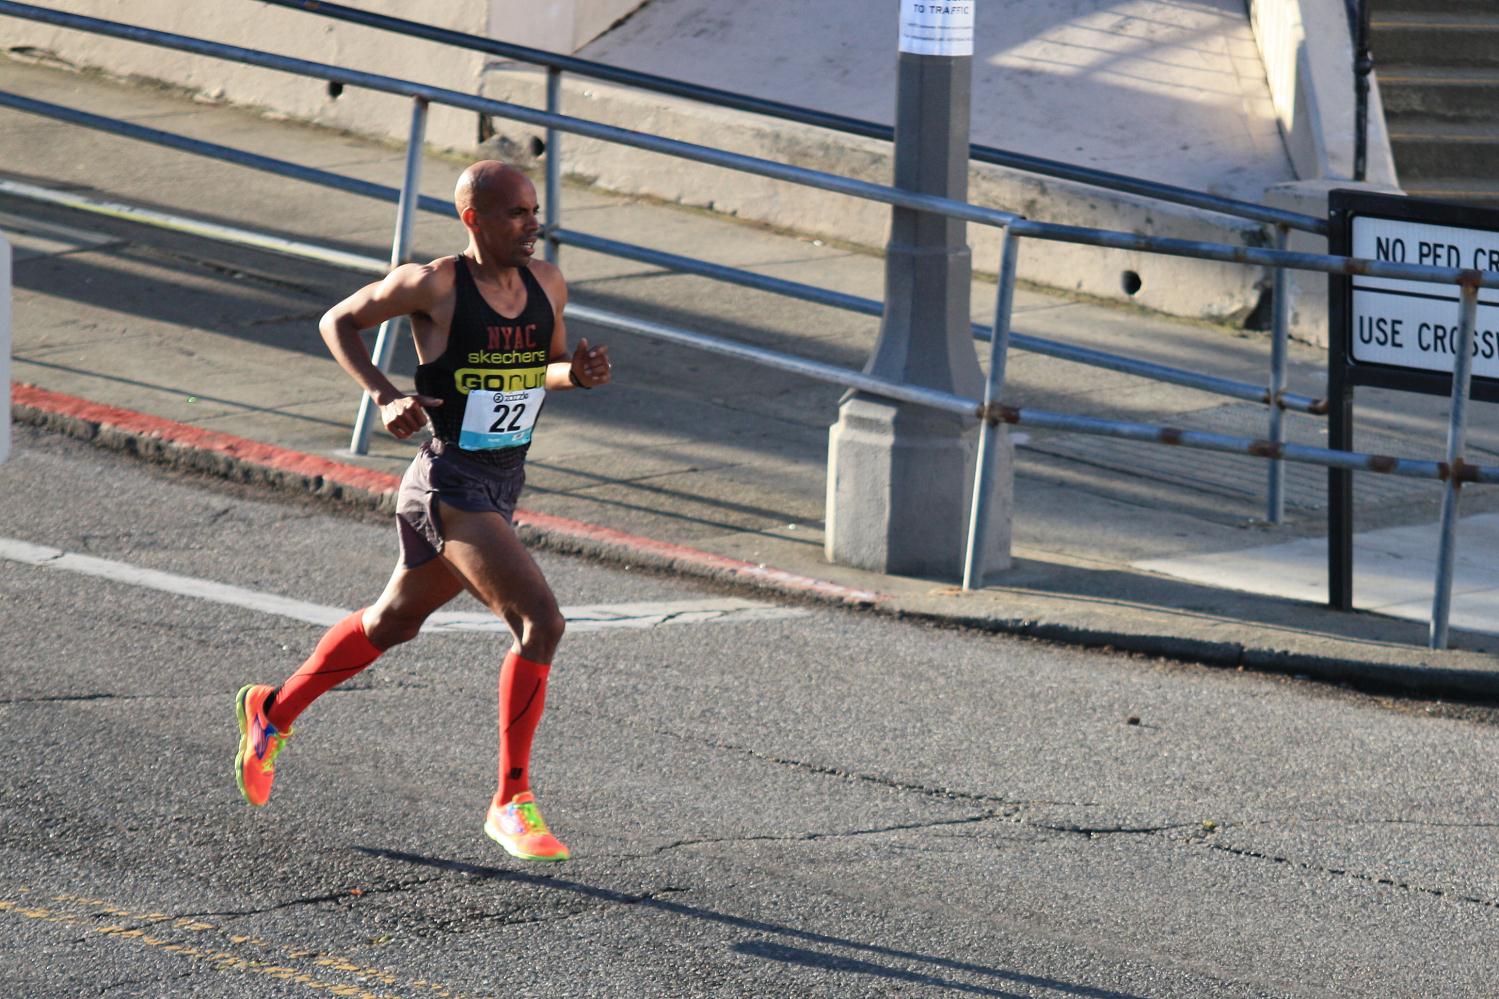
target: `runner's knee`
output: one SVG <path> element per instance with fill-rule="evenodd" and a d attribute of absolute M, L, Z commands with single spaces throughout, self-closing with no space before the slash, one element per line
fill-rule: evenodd
<path fill-rule="evenodd" d="M 369 641 L 382 650 L 386 650 L 396 645 L 405 643 L 415 638 L 420 630 L 425 617 L 404 614 L 391 608 L 377 607 L 371 609 L 365 620 L 366 632 Z"/>
<path fill-rule="evenodd" d="M 565 619 L 555 603 L 549 602 L 544 605 L 523 610 L 520 615 L 522 620 L 522 629 L 520 637 L 523 645 L 539 652 L 544 651 L 548 658 L 560 642 L 565 631 L 566 625 Z"/>

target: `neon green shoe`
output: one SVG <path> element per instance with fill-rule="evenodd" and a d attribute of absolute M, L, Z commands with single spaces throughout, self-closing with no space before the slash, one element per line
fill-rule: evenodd
<path fill-rule="evenodd" d="M 236 710 L 240 739 L 235 765 L 236 780 L 240 791 L 249 804 L 263 807 L 268 801 L 275 775 L 275 761 L 291 732 L 279 733 L 265 715 L 265 703 L 275 688 L 262 684 L 250 684 L 241 688 L 236 695 Z"/>
<path fill-rule="evenodd" d="M 555 862 L 569 859 L 570 851 L 551 834 L 537 807 L 530 790 L 518 794 L 509 802 L 502 806 L 491 803 L 484 827 L 487 835 L 498 843 L 512 856 L 525 860 Z"/>

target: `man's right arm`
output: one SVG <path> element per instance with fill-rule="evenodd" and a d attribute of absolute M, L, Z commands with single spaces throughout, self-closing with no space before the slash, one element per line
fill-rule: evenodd
<path fill-rule="evenodd" d="M 428 423 L 423 407 L 442 404 L 440 400 L 403 394 L 373 363 L 360 333 L 396 317 L 428 312 L 437 302 L 442 292 L 440 275 L 434 265 L 405 264 L 395 269 L 382 280 L 363 287 L 325 313 L 319 324 L 321 334 L 335 360 L 368 393 L 379 408 L 382 422 L 391 434 L 404 440 Z"/>

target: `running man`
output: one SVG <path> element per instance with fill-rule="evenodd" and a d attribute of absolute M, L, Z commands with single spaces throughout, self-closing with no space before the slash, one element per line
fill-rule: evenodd
<path fill-rule="evenodd" d="M 298 717 L 316 697 L 364 669 L 387 649 L 415 638 L 425 619 L 466 588 L 509 625 L 515 639 L 501 666 L 499 682 L 499 786 L 486 815 L 485 832 L 513 856 L 527 860 L 566 861 L 570 851 L 549 832 L 530 791 L 529 751 L 543 708 L 547 677 L 565 626 L 555 596 L 510 524 L 524 480 L 524 460 L 546 393 L 607 384 L 612 374 L 606 348 L 583 341 L 569 354 L 562 313 L 568 296 L 558 268 L 532 257 L 540 231 L 536 190 L 520 170 L 491 160 L 472 164 L 458 180 L 454 203 L 469 236 L 465 252 L 423 265 L 405 264 L 334 306 L 322 319 L 319 330 L 336 360 L 373 397 L 386 430 L 403 440 L 430 424 L 433 430 L 402 479 L 396 506 L 400 561 L 378 601 L 332 626 L 303 665 L 279 687 L 250 683 L 237 692 L 236 707 L 240 738 L 235 775 L 249 804 L 266 805 L 280 755 Z M 373 364 L 359 332 L 401 315 L 410 317 L 419 361 L 415 394 L 403 394 Z"/>

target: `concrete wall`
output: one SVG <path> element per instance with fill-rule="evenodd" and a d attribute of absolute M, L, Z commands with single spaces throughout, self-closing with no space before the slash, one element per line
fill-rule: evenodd
<path fill-rule="evenodd" d="M 882 249 L 887 241 L 891 210 L 888 206 L 588 139 L 561 136 L 563 173 L 603 187 L 705 208 L 825 238 Z M 563 113 L 677 139 L 889 185 L 893 174 L 890 144 L 738 112 L 722 110 L 606 84 L 563 78 Z M 1134 303 L 1174 314 L 1238 322 L 1258 304 L 1265 275 L 1259 268 L 1026 239 L 1018 267 L 1020 277 L 1055 288 Z M 968 200 L 1060 223 L 1195 239 L 1264 245 L 1264 230 L 1255 224 L 983 164 L 972 165 Z M 534 107 L 544 104 L 544 76 L 534 71 L 492 71 L 486 79 L 485 96 Z M 968 234 L 975 270 L 992 273 L 998 268 L 999 236 L 992 227 L 971 225 Z M 523 157 L 542 130 L 498 120 L 496 148 Z M 1133 294 L 1124 290 L 1129 274 L 1140 280 Z"/>
<path fill-rule="evenodd" d="M 1343 0 L 1250 0 L 1250 15 L 1275 107 L 1299 180 L 1353 177 L 1356 110 L 1354 87 L 1353 47 Z M 1366 177 L 1369 182 L 1390 187 L 1398 183 L 1376 79 L 1371 78 Z"/>
<path fill-rule="evenodd" d="M 54 9 L 408 79 L 470 93 L 478 93 L 488 57 L 298 11 L 248 2 L 185 3 L 180 0 L 57 0 Z M 323 81 L 7 17 L 4 22 L 6 48 L 37 48 L 76 66 L 101 69 L 115 75 L 143 77 L 189 88 L 213 98 L 261 108 L 323 125 L 404 140 L 409 128 L 410 102 L 404 98 L 347 87 L 335 98 Z M 544 5 L 524 0 L 429 0 L 417 9 L 399 0 L 359 0 L 362 9 L 556 51 L 571 52 L 639 5 L 640 0 L 549 0 Z M 433 105 L 430 109 L 427 134 L 430 145 L 470 152 L 481 139 L 476 113 Z"/>
<path fill-rule="evenodd" d="M 1400 194 L 1376 78 L 1370 80 L 1365 184 L 1353 183 L 1356 136 L 1356 106 L 1353 65 L 1353 45 L 1343 0 L 1250 0 L 1250 15 L 1286 144 L 1299 180 L 1271 188 L 1265 197 L 1268 204 L 1325 218 L 1329 190 L 1356 187 Z M 1294 337 L 1325 347 L 1328 343 L 1327 277 L 1319 272 L 1290 272 L 1291 332 Z M 1301 252 L 1327 253 L 1327 240 L 1300 232 L 1291 234 L 1288 249 Z"/>
<path fill-rule="evenodd" d="M 489 0 L 490 12 L 488 24 L 491 36 L 510 42 L 557 52 L 573 53 L 604 32 L 643 4 L 643 0 L 580 0 L 537 2 L 533 0 Z"/>

